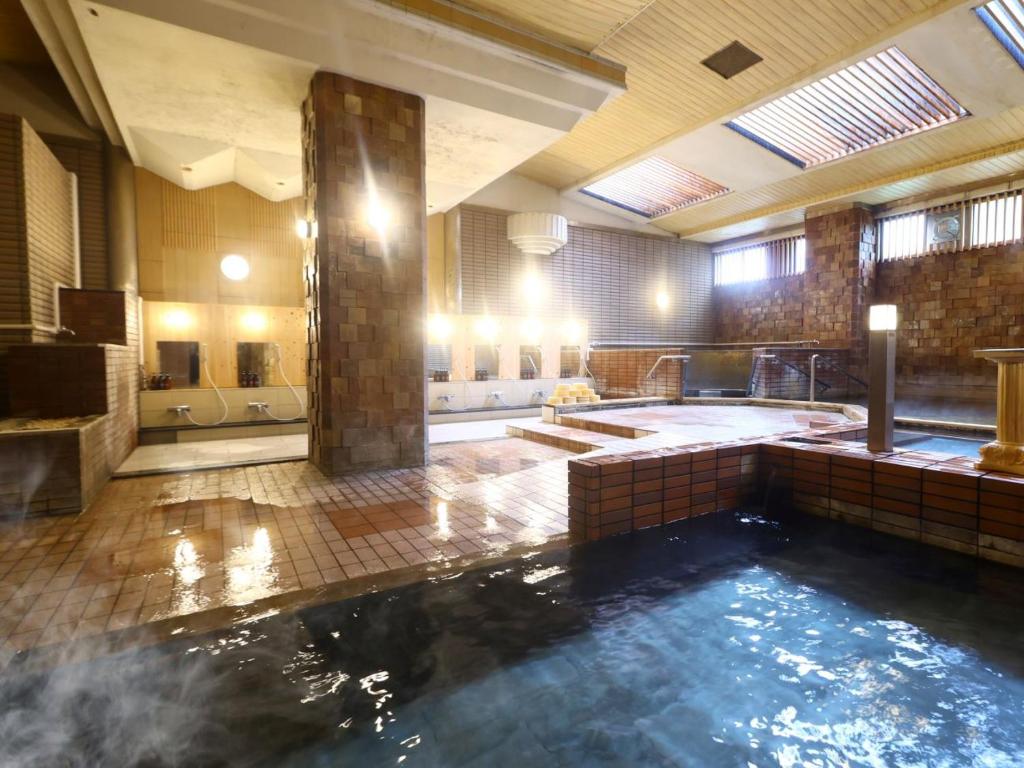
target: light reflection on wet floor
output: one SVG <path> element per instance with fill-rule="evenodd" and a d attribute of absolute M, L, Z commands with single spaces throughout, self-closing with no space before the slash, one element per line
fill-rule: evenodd
<path fill-rule="evenodd" d="M 222 607 L 240 606 L 265 597 L 341 583 L 359 577 L 470 556 L 496 555 L 516 546 L 536 545 L 567 532 L 566 464 L 569 452 L 513 439 L 434 446 L 430 465 L 424 468 L 368 473 L 330 480 L 304 462 L 116 480 L 108 484 L 97 501 L 83 514 L 0 523 L 0 668 L 19 651 Z"/>
<path fill-rule="evenodd" d="M 1024 763 L 1024 661 L 1019 652 L 1024 623 L 1021 572 L 813 521 L 770 523 L 759 518 L 720 514 L 568 551 L 560 551 L 266 620 L 193 640 L 59 670 L 51 677 L 8 678 L 0 693 L 7 716 L 0 724 L 0 762 L 45 764 L 51 755 L 163 757 L 154 764 L 521 766 L 896 766 L 1018 766 Z"/>

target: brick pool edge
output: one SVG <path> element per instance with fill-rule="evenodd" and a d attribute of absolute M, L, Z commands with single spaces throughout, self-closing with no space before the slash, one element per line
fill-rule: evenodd
<path fill-rule="evenodd" d="M 773 501 L 805 513 L 1024 568 L 1024 477 L 976 470 L 971 459 L 917 451 L 874 453 L 851 441 L 864 436 L 863 424 L 798 433 L 795 439 L 821 441 L 812 443 L 792 442 L 793 436 L 687 446 L 569 460 L 569 534 L 588 541 L 736 507 L 761 499 L 770 491 Z"/>

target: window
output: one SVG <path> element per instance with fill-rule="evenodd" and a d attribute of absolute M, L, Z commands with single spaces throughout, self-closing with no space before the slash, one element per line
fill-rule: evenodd
<path fill-rule="evenodd" d="M 930 253 L 992 246 L 1021 241 L 1024 218 L 1024 202 L 1021 191 L 1012 191 L 977 198 L 959 203 L 900 214 L 879 219 L 876 225 L 878 258 L 883 261 L 912 257 Z"/>
<path fill-rule="evenodd" d="M 663 158 L 652 156 L 584 187 L 580 191 L 587 195 L 649 218 L 664 215 L 671 212 L 727 193 L 729 189 L 694 173 L 681 168 Z"/>
<path fill-rule="evenodd" d="M 715 272 L 714 283 L 721 286 L 788 276 L 803 273 L 806 268 L 806 242 L 804 236 L 797 236 L 723 250 L 715 253 L 714 260 Z"/>
<path fill-rule="evenodd" d="M 811 167 L 907 136 L 948 124 L 970 114 L 955 99 L 897 48 L 892 47 L 739 116 L 726 125 L 801 168 Z"/>
<path fill-rule="evenodd" d="M 1024 66 L 1024 6 L 1020 0 L 992 0 L 975 9 L 978 16 L 1019 65 Z"/>

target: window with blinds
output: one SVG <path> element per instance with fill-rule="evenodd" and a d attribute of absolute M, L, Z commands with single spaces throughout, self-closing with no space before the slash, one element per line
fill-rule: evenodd
<path fill-rule="evenodd" d="M 877 222 L 877 254 L 880 261 L 914 257 L 926 254 L 1000 245 L 1021 241 L 1024 218 L 1024 201 L 1020 190 L 990 195 L 952 204 L 880 218 Z"/>
<path fill-rule="evenodd" d="M 806 244 L 805 237 L 801 235 L 719 251 L 714 253 L 714 285 L 721 286 L 784 277 L 803 273 L 806 268 Z"/>

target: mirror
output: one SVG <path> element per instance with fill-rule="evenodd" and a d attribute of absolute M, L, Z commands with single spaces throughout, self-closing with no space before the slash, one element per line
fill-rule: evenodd
<path fill-rule="evenodd" d="M 237 342 L 236 347 L 238 382 L 239 387 L 276 386 L 282 384 L 276 381 L 277 377 L 277 353 L 275 344 L 264 342 Z"/>
<path fill-rule="evenodd" d="M 541 347 L 537 345 L 521 345 L 519 349 L 520 369 L 520 379 L 536 379 L 541 377 L 541 368 L 542 356 Z"/>
<path fill-rule="evenodd" d="M 433 381 L 452 381 L 451 373 L 452 347 L 448 344 L 428 344 L 426 357 L 427 365 L 427 378 Z"/>
<path fill-rule="evenodd" d="M 581 359 L 580 350 L 579 346 L 562 346 L 560 352 L 560 367 L 559 378 L 572 378 L 580 375 Z"/>
<path fill-rule="evenodd" d="M 474 362 L 475 380 L 480 381 L 485 380 L 497 379 L 499 374 L 499 363 L 498 348 L 491 345 L 476 345 L 474 349 Z"/>
<path fill-rule="evenodd" d="M 199 387 L 200 383 L 200 372 L 199 343 L 195 341 L 156 341 L 158 370 L 155 376 L 166 375 L 170 378 L 171 386 L 179 388 Z"/>

